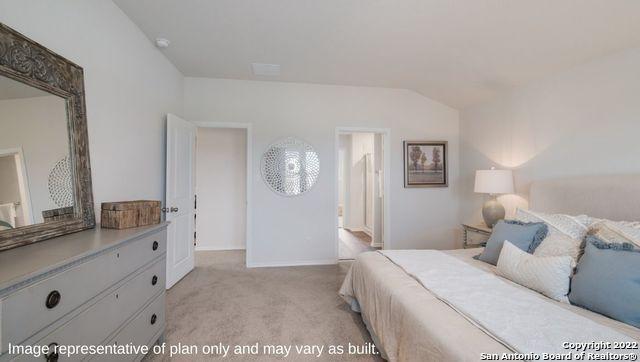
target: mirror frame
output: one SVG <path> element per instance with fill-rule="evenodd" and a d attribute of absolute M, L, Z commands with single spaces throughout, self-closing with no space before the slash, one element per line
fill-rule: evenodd
<path fill-rule="evenodd" d="M 0 24 L 0 75 L 4 76 L 61 97 L 66 100 L 68 131 L 74 193 L 74 218 L 69 220 L 55 221 L 25 226 L 14 229 L 0 231 L 0 251 L 26 245 L 59 236 L 95 227 L 95 221 L 89 153 L 83 69 L 79 66 L 1 23 Z"/>

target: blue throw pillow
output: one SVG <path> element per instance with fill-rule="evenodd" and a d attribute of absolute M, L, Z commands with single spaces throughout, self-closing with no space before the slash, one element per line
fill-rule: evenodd
<path fill-rule="evenodd" d="M 631 325 L 640 328 L 640 249 L 635 248 L 632 244 L 607 243 L 595 236 L 589 234 L 586 238 L 585 252 L 578 263 L 576 273 L 572 279 L 569 299 L 571 303 Z"/>
<path fill-rule="evenodd" d="M 547 235 L 548 229 L 547 225 L 543 222 L 529 223 L 525 223 L 520 221 L 510 220 L 500 220 L 493 228 L 491 236 L 488 240 L 485 248 L 482 253 L 478 256 L 478 259 L 493 265 L 497 265 L 498 259 L 505 240 L 507 240 L 514 245 L 524 251 L 532 253 Z"/>

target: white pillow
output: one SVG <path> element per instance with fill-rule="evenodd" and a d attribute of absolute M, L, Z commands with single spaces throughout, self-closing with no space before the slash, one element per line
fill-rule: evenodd
<path fill-rule="evenodd" d="M 570 285 L 570 279 L 573 272 L 573 259 L 569 256 L 538 257 L 523 251 L 509 242 L 505 240 L 497 265 L 497 273 L 502 276 L 516 283 L 541 293 L 557 301 L 568 303 L 568 296 Z"/>
<path fill-rule="evenodd" d="M 549 228 L 547 236 L 535 250 L 534 255 L 542 257 L 555 256 L 569 256 L 573 259 L 574 267 L 582 253 L 582 242 L 587 233 L 592 222 L 591 218 L 585 215 L 573 216 L 561 214 L 549 214 L 527 210 L 518 209 L 516 213 L 515 219 L 525 222 L 545 222 Z"/>
<path fill-rule="evenodd" d="M 589 234 L 594 235 L 606 242 L 611 243 L 629 243 L 633 244 L 640 249 L 640 223 L 636 222 L 616 222 L 604 219 L 592 225 Z"/>

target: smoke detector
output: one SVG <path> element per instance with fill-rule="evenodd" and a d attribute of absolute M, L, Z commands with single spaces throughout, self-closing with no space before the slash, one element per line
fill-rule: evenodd
<path fill-rule="evenodd" d="M 157 47 L 162 49 L 167 48 L 169 47 L 170 43 L 170 42 L 168 39 L 164 38 L 157 38 L 155 42 Z"/>
<path fill-rule="evenodd" d="M 280 69 L 280 65 L 276 64 L 254 63 L 252 63 L 252 68 L 254 75 L 259 76 L 278 76 L 281 74 Z"/>

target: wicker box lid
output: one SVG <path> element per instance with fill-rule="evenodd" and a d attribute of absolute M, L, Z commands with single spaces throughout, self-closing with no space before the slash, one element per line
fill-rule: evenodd
<path fill-rule="evenodd" d="M 134 201 L 110 202 L 101 203 L 101 210 L 121 211 L 138 209 L 145 208 L 159 208 L 161 204 L 161 201 L 147 200 L 138 200 Z"/>

